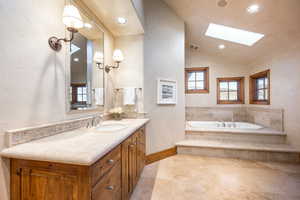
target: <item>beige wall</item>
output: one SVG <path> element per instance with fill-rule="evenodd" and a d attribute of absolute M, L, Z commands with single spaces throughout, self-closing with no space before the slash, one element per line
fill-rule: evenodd
<path fill-rule="evenodd" d="M 0 73 L 0 91 L 1 95 L 0 102 L 0 150 L 4 148 L 3 139 L 4 131 L 8 129 L 12 129 L 59 121 L 71 118 L 76 118 L 81 115 L 70 115 L 66 114 L 65 90 L 66 74 L 65 76 L 66 66 L 65 45 L 58 54 L 48 47 L 48 38 L 53 35 L 60 37 L 65 36 L 65 28 L 62 22 L 62 15 L 63 7 L 65 2 L 61 0 L 41 1 L 22 1 L 12 0 L 10 1 L 0 1 L 0 18 L 6 20 L 0 20 L 0 26 L 3 27 L 0 34 L 2 47 L 0 51 L 0 58 L 1 62 Z M 8 200 L 8 165 L 1 161 L 0 164 L 0 200 Z M 107 31 L 105 31 L 105 56 L 106 62 L 110 62 L 112 54 L 114 40 L 112 35 Z M 110 80 L 110 76 L 106 79 Z"/>
<path fill-rule="evenodd" d="M 245 103 L 249 102 L 248 101 L 248 79 L 249 67 L 247 66 L 229 61 L 221 57 L 214 56 L 197 51 L 190 51 L 188 54 L 188 63 L 187 67 L 209 67 L 209 86 L 210 92 L 202 94 L 186 94 L 186 106 L 197 106 L 204 107 L 217 106 L 217 84 L 216 79 L 220 77 L 234 77 L 245 76 Z M 226 105 L 229 106 L 241 106 L 239 105 Z M 225 105 L 218 105 L 219 106 L 227 106 Z"/>
<path fill-rule="evenodd" d="M 115 49 L 121 49 L 124 55 L 124 61 L 120 65 L 119 69 L 114 70 L 115 87 L 119 88 L 126 87 L 130 87 L 143 88 L 143 79 L 144 57 L 143 51 L 144 45 L 144 35 L 132 35 L 128 36 L 115 37 Z"/>
<path fill-rule="evenodd" d="M 284 108 L 284 125 L 288 138 L 291 143 L 300 147 L 300 92 L 299 88 L 300 84 L 300 47 L 299 43 L 295 42 L 295 46 L 291 46 L 290 49 L 286 49 L 284 53 L 279 54 L 264 58 L 264 59 L 256 62 L 251 65 L 251 74 L 267 69 L 271 69 L 270 75 L 271 87 L 271 106 L 263 106 L 270 108 Z"/>
<path fill-rule="evenodd" d="M 183 20 L 176 16 L 172 10 L 164 3 L 160 0 L 147 0 L 144 2 L 145 16 L 145 28 L 144 51 L 144 88 L 145 86 L 144 94 L 145 110 L 148 114 L 147 115 L 151 120 L 147 127 L 147 154 L 157 152 L 174 146 L 174 143 L 184 138 L 185 105 L 184 92 L 184 64 L 185 60 L 184 55 L 184 24 Z M 157 105 L 157 78 L 163 78 L 178 80 L 178 103 L 175 105 Z"/>

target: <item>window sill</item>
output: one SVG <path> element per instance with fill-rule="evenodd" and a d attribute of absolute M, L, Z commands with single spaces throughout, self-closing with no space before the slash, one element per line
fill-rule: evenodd
<path fill-rule="evenodd" d="M 220 101 L 220 100 L 216 103 L 219 104 L 244 104 L 244 101 Z"/>
<path fill-rule="evenodd" d="M 188 94 L 198 94 L 209 93 L 209 90 L 203 89 L 205 90 L 186 90 L 185 93 Z"/>
<path fill-rule="evenodd" d="M 250 104 L 261 105 L 270 105 L 270 101 L 250 101 Z"/>

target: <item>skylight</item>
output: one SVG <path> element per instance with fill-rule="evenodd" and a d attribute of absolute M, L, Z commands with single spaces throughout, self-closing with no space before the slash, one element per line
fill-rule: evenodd
<path fill-rule="evenodd" d="M 251 32 L 240 29 L 238 29 L 222 25 L 221 25 L 210 23 L 205 35 L 211 37 L 228 41 L 245 45 L 250 46 L 254 45 L 255 43 L 264 37 L 264 35 L 263 34 Z"/>
<path fill-rule="evenodd" d="M 70 49 L 70 53 L 71 55 L 76 52 L 80 50 L 80 48 L 74 44 L 71 44 Z"/>

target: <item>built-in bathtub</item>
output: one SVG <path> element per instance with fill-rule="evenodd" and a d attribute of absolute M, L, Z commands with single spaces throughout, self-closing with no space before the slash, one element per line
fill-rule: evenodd
<path fill-rule="evenodd" d="M 232 132 L 232 133 L 236 132 L 257 133 L 267 133 L 265 134 L 272 133 L 282 133 L 282 132 L 274 130 L 274 129 L 267 128 L 261 125 L 251 123 L 247 122 L 231 122 L 211 121 L 187 121 L 186 124 L 186 131 L 191 132 Z"/>
<path fill-rule="evenodd" d="M 262 129 L 263 127 L 263 126 L 251 123 L 245 122 L 227 122 L 209 121 L 189 121 L 186 123 L 187 127 L 197 129 L 201 128 L 202 129 L 211 129 L 222 130 L 227 129 L 231 130 L 234 129 L 253 130 Z"/>
<path fill-rule="evenodd" d="M 260 125 L 252 123 L 246 122 L 232 122 L 210 121 L 186 121 L 185 139 L 192 140 L 208 140 L 227 141 L 231 142 L 233 141 L 248 142 L 256 144 L 259 143 L 259 144 L 263 143 L 282 144 L 286 142 L 286 135 L 282 132 Z"/>

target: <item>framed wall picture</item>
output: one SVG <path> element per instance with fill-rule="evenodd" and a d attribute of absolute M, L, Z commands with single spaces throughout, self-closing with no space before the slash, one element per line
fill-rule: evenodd
<path fill-rule="evenodd" d="M 158 79 L 157 84 L 157 104 L 177 104 L 177 81 L 175 80 L 162 79 Z"/>

